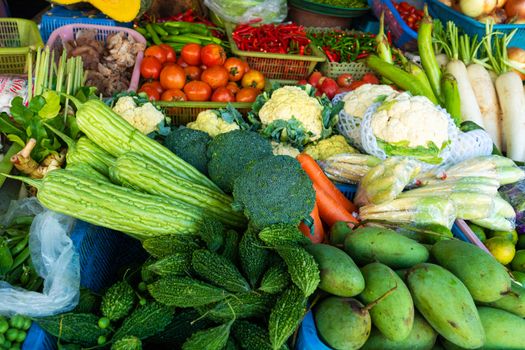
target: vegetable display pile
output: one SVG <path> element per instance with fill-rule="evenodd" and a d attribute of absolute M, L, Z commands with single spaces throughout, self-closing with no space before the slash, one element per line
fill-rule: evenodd
<path fill-rule="evenodd" d="M 305 55 L 310 55 L 308 47 L 310 43 L 305 30 L 303 27 L 293 23 L 288 24 L 281 24 L 277 25 L 271 24 L 267 24 L 256 26 L 245 24 L 238 25 L 234 30 L 232 34 L 233 39 L 238 48 L 242 51 L 253 51 L 271 53 Z"/>
<path fill-rule="evenodd" d="M 32 320 L 21 315 L 15 315 L 12 317 L 7 319 L 4 317 L 0 316 L 0 346 L 6 349 L 13 349 L 20 348 L 24 342 L 26 338 L 28 332 L 32 324 Z"/>
<path fill-rule="evenodd" d="M 366 58 L 368 55 L 376 52 L 376 46 L 375 39 L 376 35 L 370 33 L 350 32 L 339 30 L 333 31 L 309 32 L 308 36 L 316 46 L 323 50 L 327 57 L 329 62 L 354 62 L 354 61 Z"/>

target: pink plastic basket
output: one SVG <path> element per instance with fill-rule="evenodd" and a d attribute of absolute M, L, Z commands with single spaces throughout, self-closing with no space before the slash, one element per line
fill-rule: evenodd
<path fill-rule="evenodd" d="M 77 24 L 79 23 L 62 26 L 52 32 L 47 42 L 47 46 L 54 50 L 62 50 L 63 46 L 63 43 L 74 39 L 77 32 L 83 29 L 93 29 L 97 30 L 97 40 L 105 42 L 108 35 L 120 32 L 125 32 L 129 36 L 135 39 L 137 42 L 146 44 L 146 39 L 138 32 L 132 29 L 121 27 L 84 24 Z M 128 91 L 136 91 L 138 87 L 140 78 L 140 68 L 144 52 L 139 52 L 137 56 Z"/>

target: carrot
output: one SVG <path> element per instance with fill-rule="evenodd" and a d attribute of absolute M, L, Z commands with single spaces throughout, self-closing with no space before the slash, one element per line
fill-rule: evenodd
<path fill-rule="evenodd" d="M 341 203 L 337 202 L 335 198 L 331 197 L 324 189 L 314 182 L 314 189 L 316 190 L 317 202 L 318 207 L 321 220 L 329 226 L 332 227 L 336 222 L 341 221 L 347 222 L 355 224 L 360 222 L 347 210 L 343 207 Z"/>
<path fill-rule="evenodd" d="M 310 220 L 304 220 L 300 223 L 299 228 L 303 234 L 307 237 L 314 243 L 323 243 L 325 235 L 322 221 L 321 220 L 319 214 L 318 206 L 316 202 L 310 216 L 313 220 L 313 222 Z M 307 222 L 304 221 L 311 221 Z"/>
<path fill-rule="evenodd" d="M 357 212 L 357 207 L 341 193 L 333 183 L 324 173 L 317 163 L 312 157 L 305 153 L 300 153 L 296 158 L 301 165 L 303 169 L 308 175 L 314 184 L 315 184 L 324 191 L 330 196 L 346 210 L 350 212 Z"/>

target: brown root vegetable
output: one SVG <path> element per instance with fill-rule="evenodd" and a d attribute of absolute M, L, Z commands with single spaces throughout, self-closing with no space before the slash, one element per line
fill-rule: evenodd
<path fill-rule="evenodd" d="M 65 160 L 65 152 L 64 150 L 59 153 L 53 153 L 49 155 L 39 164 L 33 159 L 32 159 L 30 154 L 36 145 L 36 139 L 30 139 L 22 150 L 10 158 L 10 161 L 18 170 L 32 178 L 41 179 L 50 171 L 61 168 Z"/>

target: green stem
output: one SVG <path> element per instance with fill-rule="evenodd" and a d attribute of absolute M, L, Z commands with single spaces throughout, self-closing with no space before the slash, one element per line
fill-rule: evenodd
<path fill-rule="evenodd" d="M 9 174 L 13 168 L 13 164 L 11 162 L 11 157 L 15 155 L 17 153 L 22 150 L 22 146 L 16 143 L 13 143 L 5 154 L 4 157 L 0 162 L 0 174 L 4 173 Z M 1 175 L 0 176 L 0 188 L 2 187 L 6 179 L 6 177 Z"/>
<path fill-rule="evenodd" d="M 423 68 L 431 85 L 434 96 L 438 101 L 441 100 L 441 78 L 442 74 L 433 49 L 432 40 L 432 28 L 433 24 L 432 20 L 428 14 L 427 6 L 425 6 L 425 15 L 420 24 L 420 28 L 418 34 L 418 48 Z"/>
<path fill-rule="evenodd" d="M 44 125 L 48 128 L 55 134 L 61 138 L 67 145 L 69 149 L 73 149 L 75 146 L 75 141 L 70 137 L 64 133 L 55 128 L 47 123 L 44 123 Z"/>
<path fill-rule="evenodd" d="M 27 184 L 38 189 L 40 189 L 42 186 L 42 180 L 29 178 L 30 177 L 21 176 L 17 176 L 11 175 L 4 173 L 0 173 L 0 176 L 4 176 L 8 178 L 12 178 L 13 179 L 18 180 Z"/>

